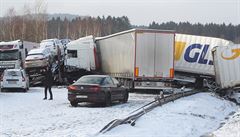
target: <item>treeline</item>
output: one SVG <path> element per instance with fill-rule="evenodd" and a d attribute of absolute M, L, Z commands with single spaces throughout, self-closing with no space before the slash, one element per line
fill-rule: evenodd
<path fill-rule="evenodd" d="M 118 17 L 114 17 L 110 16 L 106 17 L 90 17 L 86 16 L 82 17 L 76 17 L 70 20 L 69 18 L 61 19 L 58 17 L 49 19 L 47 12 L 47 4 L 45 0 L 35 0 L 35 2 L 32 6 L 28 4 L 23 7 L 21 11 L 17 11 L 13 8 L 8 9 L 4 17 L 0 18 L 0 41 L 9 41 L 19 39 L 35 42 L 39 42 L 44 39 L 53 38 L 57 38 L 62 39 L 60 38 L 78 39 L 79 37 L 83 37 L 89 35 L 93 35 L 97 37 L 99 36 L 103 36 L 107 35 L 121 31 L 130 29 L 131 25 L 129 20 L 127 16 Z"/>
<path fill-rule="evenodd" d="M 153 29 L 159 29 L 174 30 L 178 33 L 190 34 L 195 35 L 208 36 L 221 38 L 225 39 L 230 40 L 236 43 L 240 43 L 240 24 L 236 25 L 229 24 L 227 25 L 223 23 L 224 24 L 216 24 L 212 23 L 202 24 L 198 23 L 196 24 L 192 24 L 188 22 L 183 22 L 177 23 L 173 22 L 161 23 L 161 24 L 154 22 L 152 22 L 149 26 L 148 28 Z"/>
<path fill-rule="evenodd" d="M 69 18 L 62 19 L 59 17 L 49 19 L 48 17 L 46 3 L 42 0 L 36 0 L 35 5 L 31 6 L 25 5 L 21 14 L 22 15 L 18 15 L 14 8 L 9 9 L 6 13 L 4 17 L 0 18 L 0 41 L 9 41 L 13 40 L 20 39 L 28 41 L 39 42 L 44 39 L 53 38 L 68 38 L 73 40 L 82 37 L 89 35 L 93 35 L 97 37 L 104 36 L 137 27 L 144 28 L 155 29 L 159 29 L 174 30 L 178 33 L 198 35 L 215 37 L 227 39 L 232 41 L 236 43 L 240 43 L 240 25 L 224 24 L 216 24 L 212 23 L 206 24 L 192 24 L 188 22 L 183 22 L 177 23 L 173 22 L 161 23 L 152 22 L 149 26 L 132 26 L 127 16 L 117 17 L 108 16 L 106 17 L 90 17 L 86 16 L 82 17 L 76 17 L 72 19 L 67 19 Z"/>
<path fill-rule="evenodd" d="M 47 14 L 30 14 L 22 16 L 16 16 L 14 11 L 12 9 L 9 14 L 0 20 L 0 41 L 9 41 L 18 39 L 22 39 L 28 41 L 39 42 L 44 39 L 53 38 L 57 38 L 61 39 L 62 38 L 77 39 L 84 36 L 93 35 L 97 37 L 101 36 L 105 36 L 111 34 L 121 31 L 127 30 L 131 28 L 131 24 L 127 16 L 117 17 L 110 17 L 112 16 L 104 17 L 96 17 L 98 18 L 90 17 L 78 17 L 69 21 L 67 18 L 63 19 L 63 20 L 59 18 L 61 17 L 53 18 L 49 20 Z"/>
<path fill-rule="evenodd" d="M 48 21 L 48 37 L 51 38 L 57 37 L 58 38 L 65 38 L 76 39 L 80 37 L 88 36 L 89 35 L 93 35 L 97 37 L 101 36 L 105 36 L 111 34 L 121 31 L 127 30 L 131 28 L 131 25 L 129 20 L 128 17 L 124 16 L 120 17 L 112 17 L 110 16 L 106 17 L 102 16 L 104 17 L 96 17 L 98 18 L 90 17 L 78 17 L 69 21 L 66 17 L 63 21 L 59 18 L 61 17 L 53 18 Z"/>

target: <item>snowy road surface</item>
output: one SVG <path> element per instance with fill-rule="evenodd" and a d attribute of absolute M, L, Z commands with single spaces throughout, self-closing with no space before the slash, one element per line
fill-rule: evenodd
<path fill-rule="evenodd" d="M 111 107 L 105 108 L 87 104 L 81 104 L 78 108 L 71 107 L 67 99 L 67 90 L 54 88 L 53 91 L 54 97 L 54 101 L 42 100 L 43 96 L 43 88 L 31 88 L 29 92 L 25 93 L 0 93 L 0 137 L 20 137 L 24 136 L 33 137 L 86 137 L 93 136 L 109 122 L 114 119 L 118 118 L 122 118 L 128 115 L 132 111 L 147 103 L 152 100 L 155 95 L 138 94 L 132 93 L 130 96 L 129 102 L 125 104 L 115 104 Z M 139 119 L 134 127 L 127 125 L 122 125 L 101 136 L 116 136 L 120 137 L 129 136 L 140 137 L 144 136 L 159 137 L 174 136 L 179 137 L 184 136 L 199 136 L 216 130 L 227 115 L 237 109 L 235 105 L 229 102 L 217 98 L 208 93 L 201 93 L 196 95 L 190 96 L 165 105 L 156 109 Z"/>

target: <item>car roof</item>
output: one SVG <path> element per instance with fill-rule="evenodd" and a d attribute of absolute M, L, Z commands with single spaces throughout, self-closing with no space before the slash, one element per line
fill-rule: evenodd
<path fill-rule="evenodd" d="M 34 54 L 39 53 L 43 53 L 44 50 L 46 50 L 46 48 L 36 48 L 38 49 L 34 49 L 30 50 L 28 54 Z"/>
<path fill-rule="evenodd" d="M 54 41 L 59 39 L 56 38 L 52 38 L 54 39 L 47 39 L 40 41 L 43 42 L 54 42 Z"/>
<path fill-rule="evenodd" d="M 87 75 L 82 77 L 101 77 L 99 78 L 111 77 L 108 75 Z"/>

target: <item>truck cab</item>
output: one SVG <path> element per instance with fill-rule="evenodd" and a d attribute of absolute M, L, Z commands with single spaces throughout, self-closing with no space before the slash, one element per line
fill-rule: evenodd
<path fill-rule="evenodd" d="M 23 68 L 24 62 L 27 55 L 28 51 L 34 48 L 35 48 L 39 47 L 39 43 L 30 42 L 26 41 L 19 40 L 15 40 L 15 41 L 4 42 L 0 42 L 0 74 L 6 69 L 11 69 L 15 68 L 16 69 Z"/>
<path fill-rule="evenodd" d="M 22 60 L 25 59 L 26 53 L 25 55 L 25 50 L 24 50 L 22 41 L 18 40 L 17 41 L 5 42 L 0 42 L 0 71 L 2 72 L 6 69 L 14 68 L 18 68 L 22 67 Z"/>

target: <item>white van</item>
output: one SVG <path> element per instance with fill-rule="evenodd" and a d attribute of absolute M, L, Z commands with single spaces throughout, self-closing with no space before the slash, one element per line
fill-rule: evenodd
<path fill-rule="evenodd" d="M 1 91 L 6 91 L 8 89 L 16 89 L 17 92 L 18 90 L 19 88 L 22 91 L 26 92 L 29 88 L 29 80 L 28 76 L 27 76 L 25 71 L 22 69 L 5 69 L 1 77 Z"/>

